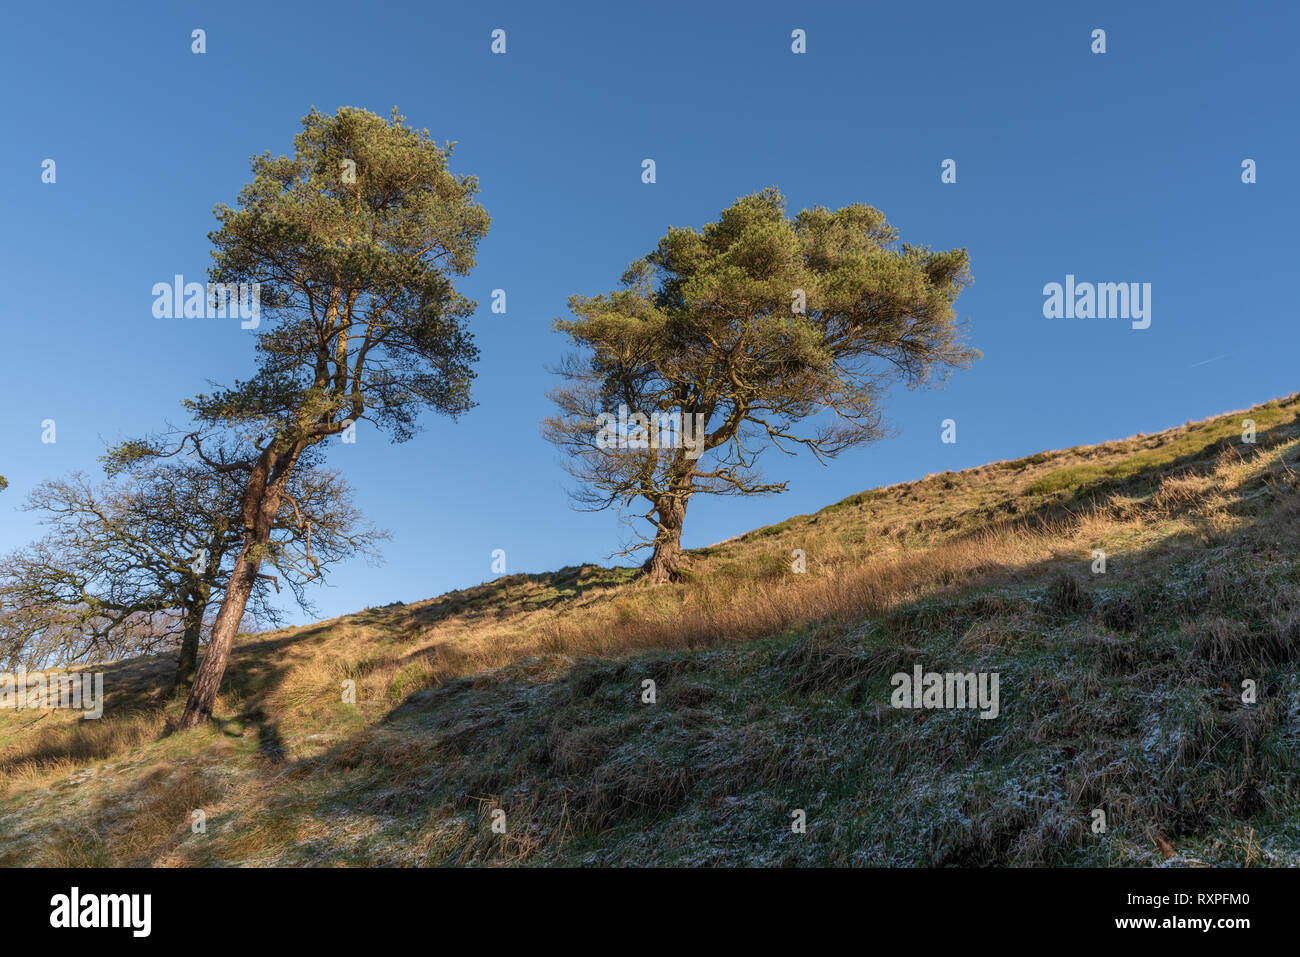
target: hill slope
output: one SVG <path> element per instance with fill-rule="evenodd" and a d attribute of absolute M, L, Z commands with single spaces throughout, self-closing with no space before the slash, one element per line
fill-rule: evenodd
<path fill-rule="evenodd" d="M 166 736 L 181 707 L 167 696 L 171 659 L 142 659 L 106 666 L 106 717 L 85 722 L 68 713 L 0 711 L 0 864 L 425 864 L 497 862 L 625 864 L 1300 864 L 1300 553 L 1297 530 L 1300 396 L 1135 439 L 1041 454 L 862 493 L 830 507 L 692 553 L 689 582 L 651 589 L 627 570 L 591 566 L 501 580 L 413 605 L 381 607 L 306 627 L 240 638 L 215 727 Z M 925 670 L 999 674 L 1000 715 L 985 721 L 972 711 L 891 708 L 891 674 Z M 1243 679 L 1257 683 L 1257 703 L 1241 702 Z M 1245 417 L 1258 425 L 1255 444 L 1240 440 Z M 1091 831 L 1094 809 L 1106 812 L 1106 833 Z M 642 703 L 644 680 L 656 682 L 657 702 Z M 794 810 L 806 813 L 806 834 L 791 831 Z M 792 550 L 806 554 L 806 573 L 792 571 Z M 491 830 L 494 809 L 505 811 L 505 834 Z M 1106 551 L 1105 573 L 1093 573 L 1095 549 Z M 346 680 L 355 682 L 356 704 L 341 700 Z M 190 827 L 194 810 L 205 812 L 205 830 Z"/>

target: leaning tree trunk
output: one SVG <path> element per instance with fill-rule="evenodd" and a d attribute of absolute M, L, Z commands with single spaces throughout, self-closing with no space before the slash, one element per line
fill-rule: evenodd
<path fill-rule="evenodd" d="M 228 662 L 232 646 L 257 577 L 264 545 L 268 542 L 290 472 L 301 451 L 301 445 L 289 452 L 276 455 L 271 449 L 265 450 L 250 475 L 242 509 L 245 532 L 245 540 L 229 579 L 208 645 L 208 650 L 198 670 L 179 724 L 179 730 L 189 729 L 210 718 Z"/>
<path fill-rule="evenodd" d="M 674 498 L 666 500 L 658 506 L 656 513 L 659 529 L 654 542 L 652 554 L 643 566 L 646 579 L 650 582 L 656 584 L 680 580 L 682 567 L 681 538 L 686 508 L 685 500 Z"/>
<path fill-rule="evenodd" d="M 209 641 L 207 653 L 197 671 L 179 726 L 181 730 L 189 729 L 211 718 L 212 711 L 228 661 L 232 645 L 253 587 L 259 564 L 248 555 L 254 542 L 246 542 L 237 560 L 225 592 Z"/>

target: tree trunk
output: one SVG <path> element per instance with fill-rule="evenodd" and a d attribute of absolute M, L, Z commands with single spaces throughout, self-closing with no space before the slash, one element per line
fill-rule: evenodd
<path fill-rule="evenodd" d="M 261 549 L 269 540 L 288 476 L 304 446 L 298 443 L 289 451 L 276 454 L 270 447 L 264 451 L 250 475 L 242 507 L 245 539 L 226 588 L 208 645 L 208 651 L 197 671 L 178 729 L 187 730 L 210 718 L 228 662 L 232 646 L 256 580 L 261 561 Z"/>
<path fill-rule="evenodd" d="M 646 579 L 654 584 L 681 580 L 682 552 L 680 544 L 686 509 L 686 501 L 681 499 L 668 499 L 658 506 L 656 512 L 659 529 L 654 542 L 652 554 L 643 566 Z"/>
<path fill-rule="evenodd" d="M 207 653 L 197 671 L 179 726 L 180 731 L 189 729 L 211 718 L 212 711 L 228 661 L 231 649 L 257 574 L 257 562 L 248 556 L 254 542 L 246 542 L 236 562 L 210 637 Z"/>
<path fill-rule="evenodd" d="M 185 625 L 180 651 L 174 687 L 174 693 L 189 689 L 194 681 L 197 662 L 197 652 L 207 603 L 192 591 L 186 604 Z"/>

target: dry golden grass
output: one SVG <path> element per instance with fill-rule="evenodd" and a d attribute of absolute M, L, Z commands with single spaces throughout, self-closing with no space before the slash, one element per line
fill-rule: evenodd
<path fill-rule="evenodd" d="M 82 719 L 78 716 L 60 716 L 63 720 L 42 728 L 29 718 L 36 730 L 8 745 L 0 754 L 0 768 L 4 769 L 0 783 L 0 795 L 59 778 L 86 764 L 127 753 L 131 749 L 158 739 L 167 721 L 161 711 L 143 711 L 115 717 L 112 721 Z"/>
<path fill-rule="evenodd" d="M 623 572 L 591 566 L 544 576 L 515 576 L 412 605 L 374 609 L 310 626 L 245 637 L 237 643 L 216 727 L 168 739 L 179 706 L 152 686 L 99 721 L 0 714 L 0 799 L 35 808 L 36 822 L 14 839 L 22 860 L 56 864 L 135 863 L 179 864 L 272 861 L 305 842 L 358 855 L 379 818 L 339 834 L 280 810 L 311 769 L 296 762 L 320 759 L 343 774 L 375 764 L 394 791 L 419 788 L 421 768 L 444 761 L 443 744 L 385 737 L 380 722 L 414 693 L 512 668 L 533 682 L 557 678 L 583 659 L 615 659 L 645 651 L 699 649 L 807 630 L 813 638 L 788 660 L 790 685 L 810 690 L 881 663 L 859 660 L 832 637 L 864 621 L 881 618 L 914 601 L 958 592 L 1050 581 L 1049 602 L 1064 613 L 1079 613 L 1088 599 L 1065 569 L 1084 570 L 1098 547 L 1122 576 L 1129 555 L 1140 553 L 1149 568 L 1253 523 L 1256 503 L 1283 517 L 1287 490 L 1296 488 L 1297 398 L 1251 410 L 1260 427 L 1260 443 L 1246 447 L 1230 439 L 1240 413 L 1124 441 L 1048 453 L 866 492 L 829 508 L 693 552 L 685 582 L 650 588 Z M 467 834 L 449 824 L 424 830 L 409 852 L 416 859 L 517 863 L 536 854 L 544 817 L 549 840 L 569 827 L 571 811 L 589 828 L 615 822 L 639 808 L 669 807 L 691 784 L 652 762 L 575 794 L 576 808 L 530 808 L 514 801 L 509 840 L 493 841 L 483 826 Z M 1207 662 L 1230 662 L 1261 654 L 1280 659 L 1300 626 L 1296 610 L 1284 600 L 1274 608 L 1278 647 L 1246 647 L 1231 620 L 1210 614 L 1186 625 L 1189 646 Z M 581 726 L 547 739 L 548 754 L 562 773 L 599 774 L 609 729 Z M 1011 607 L 959 631 L 961 648 L 1019 650 L 1037 641 L 1022 611 Z M 201 806 L 214 826 L 229 812 L 241 826 L 221 839 L 219 854 L 188 835 L 189 814 Z M 1223 569 L 1210 568 L 1204 584 L 1208 600 L 1223 602 L 1238 585 Z M 486 821 L 497 795 L 487 787 L 471 793 Z M 756 745 L 755 765 L 771 776 L 787 773 Z M 1123 666 L 1129 646 L 1114 642 L 1097 648 Z M 54 792 L 91 768 L 109 771 L 82 785 Z M 355 682 L 356 706 L 344 705 L 340 694 L 345 681 Z M 794 549 L 806 554 L 807 572 L 791 570 Z M 1080 491 L 1061 474 L 1095 477 Z M 1121 622 L 1130 611 L 1116 606 L 1101 617 Z M 1030 494 L 1031 487 L 1058 484 L 1056 492 Z M 1061 838 L 1044 824 L 1043 846 Z M 1056 731 L 1044 716 L 1043 737 Z"/>
<path fill-rule="evenodd" d="M 1264 470 L 1285 477 L 1300 433 L 1293 420 L 1300 403 L 1293 397 L 1250 412 L 1262 428 L 1277 426 L 1254 447 L 1228 441 L 1208 443 L 1195 461 L 1153 465 L 1146 486 L 1110 488 L 1101 496 L 1031 500 L 1024 491 L 1046 475 L 1082 466 L 1109 469 L 1135 455 L 1153 456 L 1166 448 L 1185 451 L 1192 437 L 1232 432 L 1243 413 L 1233 413 L 1159 433 L 975 468 L 869 492 L 811 516 L 803 516 L 694 552 L 686 582 L 655 587 L 635 582 L 608 585 L 602 568 L 584 569 L 575 576 L 581 593 L 557 599 L 544 576 L 519 576 L 386 612 L 375 624 L 358 623 L 356 616 L 278 634 L 320 633 L 309 645 L 289 643 L 277 664 L 286 677 L 268 701 L 278 714 L 311 709 L 336 694 L 344 678 L 356 681 L 358 699 L 389 708 L 414 691 L 535 658 L 608 658 L 654 649 L 693 649 L 763 638 L 821 623 L 850 622 L 880 616 L 906 602 L 964 588 L 1000 586 L 1040 575 L 1052 563 L 1088 562 L 1095 547 L 1111 555 L 1184 536 L 1223 532 L 1240 523 L 1229 507 Z M 793 549 L 805 552 L 808 570 L 800 575 L 791 569 Z"/>

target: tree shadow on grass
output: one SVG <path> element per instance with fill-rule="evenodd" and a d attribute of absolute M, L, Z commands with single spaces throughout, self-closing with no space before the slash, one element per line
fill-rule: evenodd
<path fill-rule="evenodd" d="M 389 709 L 381 720 L 336 742 L 320 755 L 288 760 L 277 723 L 258 704 L 284 681 L 289 664 L 278 659 L 285 646 L 327 633 L 325 624 L 287 635 L 249 640 L 238 646 L 228 679 L 250 702 L 245 714 L 258 724 L 259 750 L 283 775 L 312 785 L 283 792 L 264 790 L 254 793 L 240 814 L 319 818 L 324 807 L 377 829 L 403 827 L 420 834 L 435 813 L 479 814 L 484 793 L 590 793 L 596 767 L 560 768 L 540 757 L 549 754 L 549 717 L 534 710 L 578 695 L 570 675 L 562 674 L 549 682 L 554 698 L 539 698 L 537 686 L 518 680 L 456 681 L 439 688 L 417 690 Z M 1016 598 L 1017 609 L 1053 607 L 1054 581 L 1066 570 L 1085 581 L 1084 589 L 1096 599 L 1059 609 L 1059 617 L 1104 632 L 1141 632 L 1142 618 L 1112 617 L 1115 598 L 1142 591 L 1168 591 L 1143 605 L 1174 636 L 1179 620 L 1202 614 L 1231 621 L 1243 612 L 1224 603 L 1198 557 L 1226 544 L 1255 556 L 1262 531 L 1294 518 L 1294 502 L 1279 495 L 1262 502 L 1239 498 L 1229 506 L 1248 520 L 1245 527 L 1207 545 L 1204 530 L 1187 530 L 1125 556 L 1120 573 L 1092 579 L 1078 572 L 1085 564 L 1048 560 L 997 571 L 984 580 L 957 582 L 921 600 L 903 603 L 886 618 L 924 638 L 940 627 L 959 634 L 982 617 L 999 614 L 1000 599 L 986 600 L 985 590 L 1014 582 L 1022 596 L 1026 588 L 1033 592 L 1027 603 Z M 1172 473 L 1208 476 L 1232 440 L 1220 440 L 1096 487 L 1034 504 L 1030 511 L 1001 520 L 1004 528 L 1050 524 L 1087 506 L 1154 490 Z M 1238 450 L 1248 460 L 1298 435 L 1294 419 L 1261 431 L 1257 444 Z M 567 575 L 524 577 L 546 586 L 576 585 L 576 595 L 598 585 Z M 465 605 L 442 601 L 415 613 L 437 621 Z M 1112 637 L 1096 645 L 1096 655 L 1139 653 Z M 328 836 L 306 856 L 350 854 Z M 1207 654 L 1235 654 L 1235 647 L 1210 634 Z M 707 723 L 697 729 L 703 746 L 719 748 Z M 1200 578 L 1162 574 L 1175 564 L 1198 571 Z M 474 597 L 504 594 L 505 582 L 494 582 Z M 1160 660 L 1154 664 L 1173 672 L 1181 662 Z M 460 761 L 459 778 L 448 770 L 452 761 Z M 681 799 L 699 797 L 689 785 Z M 130 792 L 130 781 L 122 782 L 123 796 Z M 626 657 L 644 657 L 657 652 L 638 652 Z M 1250 493 L 1249 487 L 1236 490 L 1238 497 Z"/>

